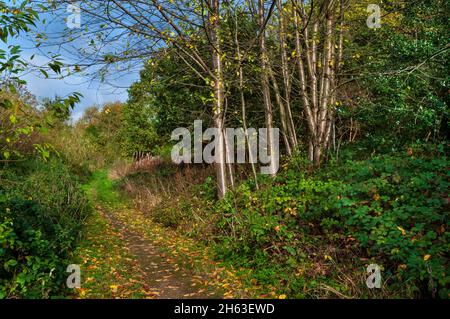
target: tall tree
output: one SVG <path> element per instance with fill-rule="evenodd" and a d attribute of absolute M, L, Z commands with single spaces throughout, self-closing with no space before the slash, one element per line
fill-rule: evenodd
<path fill-rule="evenodd" d="M 344 0 L 312 1 L 306 4 L 304 0 L 293 0 L 294 10 L 294 23 L 296 39 L 296 52 L 300 85 L 300 93 L 304 106 L 309 134 L 309 158 L 315 166 L 319 166 L 324 152 L 328 145 L 334 114 L 334 108 L 333 104 L 335 100 L 337 84 L 336 71 L 341 63 L 343 44 L 342 38 L 344 13 L 345 7 Z"/>

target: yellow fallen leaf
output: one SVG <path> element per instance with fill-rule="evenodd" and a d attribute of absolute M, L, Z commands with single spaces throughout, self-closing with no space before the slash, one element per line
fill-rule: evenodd
<path fill-rule="evenodd" d="M 286 299 L 287 296 L 284 294 L 280 295 L 279 294 L 278 299 Z"/>
<path fill-rule="evenodd" d="M 110 285 L 110 288 L 113 293 L 116 293 L 118 289 L 118 286 L 116 285 Z"/>
<path fill-rule="evenodd" d="M 430 259 L 431 255 L 427 254 L 428 255 L 424 255 L 423 260 L 426 261 Z"/>
<path fill-rule="evenodd" d="M 397 229 L 401 231 L 402 235 L 405 235 L 406 233 L 406 231 L 401 227 L 397 226 Z"/>
<path fill-rule="evenodd" d="M 86 296 L 87 289 L 80 288 L 78 291 L 78 296 L 79 294 L 80 298 L 84 298 L 84 296 Z"/>

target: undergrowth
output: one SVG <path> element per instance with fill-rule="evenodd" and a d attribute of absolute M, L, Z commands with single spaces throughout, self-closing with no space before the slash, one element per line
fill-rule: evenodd
<path fill-rule="evenodd" d="M 315 297 L 367 298 L 430 297 L 448 298 L 449 205 L 448 196 L 449 177 L 448 168 L 449 164 L 443 147 L 416 145 L 403 151 L 359 160 L 342 159 L 336 165 L 332 162 L 312 174 L 300 155 L 285 163 L 276 178 L 259 176 L 259 191 L 252 179 L 242 182 L 221 201 L 216 200 L 214 183 L 207 178 L 200 182 L 187 184 L 178 192 L 161 191 L 173 182 L 173 174 L 158 180 L 156 189 L 152 170 L 139 169 L 119 183 L 135 201 L 138 192 L 140 201 L 145 201 L 146 195 L 142 190 L 148 188 L 152 197 L 161 198 L 146 209 L 146 216 L 210 247 L 216 259 L 228 269 L 253 269 L 244 279 L 248 286 L 256 284 L 263 287 L 276 287 L 276 294 L 294 298 Z M 366 269 L 369 264 L 380 265 L 382 278 L 381 289 L 368 289 L 366 282 L 368 275 Z M 260 294 L 270 296 L 271 288 Z"/>

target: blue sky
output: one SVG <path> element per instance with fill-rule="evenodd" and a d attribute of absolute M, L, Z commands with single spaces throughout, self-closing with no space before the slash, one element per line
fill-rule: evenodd
<path fill-rule="evenodd" d="M 76 91 L 83 95 L 80 102 L 76 106 L 72 113 L 72 117 L 75 121 L 81 116 L 85 108 L 95 105 L 101 105 L 104 103 L 118 101 L 126 101 L 128 97 L 127 88 L 139 78 L 137 67 L 125 74 L 121 75 L 118 79 L 106 79 L 110 84 L 102 83 L 98 79 L 79 75 L 72 75 L 62 79 L 46 79 L 41 72 L 34 71 L 30 68 L 20 77 L 26 81 L 28 90 L 38 98 L 60 96 L 65 96 Z M 59 52 L 57 47 L 46 47 L 43 49 L 36 49 L 34 39 L 29 35 L 24 34 L 16 38 L 8 41 L 8 45 L 19 45 L 22 49 L 21 56 L 22 60 L 27 61 L 36 66 L 42 66 L 49 62 L 48 56 L 52 54 L 61 53 L 62 60 L 68 63 L 74 63 L 75 52 L 71 53 L 70 46 Z M 38 23 L 35 31 L 44 33 L 60 32 L 67 28 L 64 18 L 71 13 L 63 13 L 62 16 L 54 17 L 47 16 L 41 17 L 41 20 L 47 19 L 46 24 Z M 1 42 L 0 49 L 4 49 L 8 46 Z M 33 60 L 29 59 L 33 56 Z"/>

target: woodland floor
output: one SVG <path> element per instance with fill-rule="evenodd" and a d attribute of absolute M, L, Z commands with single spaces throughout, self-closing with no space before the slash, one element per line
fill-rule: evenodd
<path fill-rule="evenodd" d="M 208 292 L 204 289 L 197 288 L 196 282 L 192 280 L 194 275 L 193 271 L 186 269 L 182 269 L 172 258 L 167 258 L 165 253 L 161 252 L 161 248 L 151 240 L 132 230 L 117 216 L 117 211 L 111 210 L 103 215 L 108 219 L 109 225 L 119 232 L 122 236 L 123 249 L 127 250 L 138 263 L 137 267 L 143 275 L 143 284 L 151 291 L 150 295 L 154 294 L 158 298 L 171 299 L 220 297 L 213 292 Z"/>
<path fill-rule="evenodd" d="M 131 204 L 114 190 L 113 184 L 105 171 L 96 173 L 86 189 L 94 205 L 95 209 L 86 226 L 86 234 L 75 254 L 75 258 L 81 267 L 81 288 L 77 289 L 74 298 L 224 298 L 247 297 L 259 292 L 259 287 L 243 286 L 241 277 L 232 269 L 227 269 L 212 259 L 207 248 L 156 223 L 139 211 L 133 208 Z"/>

